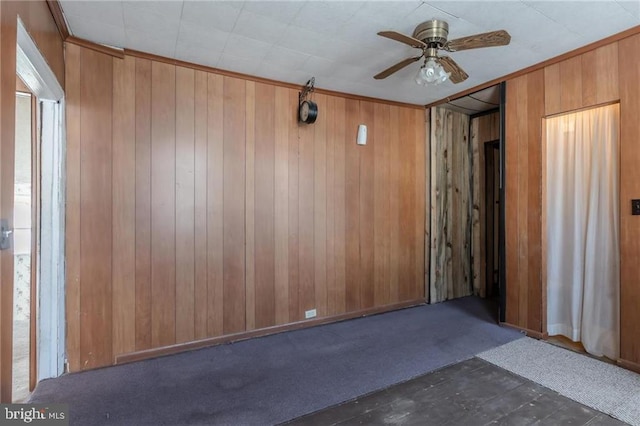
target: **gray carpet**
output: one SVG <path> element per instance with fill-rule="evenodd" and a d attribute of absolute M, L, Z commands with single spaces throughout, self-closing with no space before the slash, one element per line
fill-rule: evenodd
<path fill-rule="evenodd" d="M 603 412 L 632 425 L 640 426 L 640 375 L 613 365 L 537 340 L 526 338 L 479 354 L 480 358 L 551 389 L 575 401 Z"/>
<path fill-rule="evenodd" d="M 31 398 L 34 403 L 69 403 L 71 424 L 86 425 L 116 424 L 131 425 L 160 425 L 213 424 L 256 425 L 277 424 L 389 386 L 471 357 L 479 353 L 522 337 L 518 332 L 495 325 L 496 307 L 473 296 L 435 305 L 415 307 L 394 312 L 219 346 L 130 364 L 63 376 L 40 383 Z"/>

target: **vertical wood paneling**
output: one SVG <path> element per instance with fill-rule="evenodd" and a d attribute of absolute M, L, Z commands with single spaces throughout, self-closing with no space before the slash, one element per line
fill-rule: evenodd
<path fill-rule="evenodd" d="M 381 104 L 374 104 L 373 132 L 375 136 L 375 142 L 373 146 L 374 158 L 374 257 L 374 305 L 384 305 L 390 303 L 389 285 L 390 237 L 390 179 L 389 175 L 390 169 L 390 159 L 389 155 L 391 138 L 389 132 L 390 106 Z"/>
<path fill-rule="evenodd" d="M 207 139 L 208 119 L 207 115 L 208 111 L 207 74 L 201 71 L 196 71 L 194 78 L 195 91 L 194 96 L 194 153 L 194 257 L 194 335 L 197 340 L 207 337 L 208 300 L 207 271 L 207 187 L 208 183 L 207 174 L 208 154 Z"/>
<path fill-rule="evenodd" d="M 360 247 L 359 243 L 360 233 L 359 213 L 360 173 L 360 149 L 354 142 L 360 118 L 360 108 L 359 101 L 346 99 L 345 155 L 345 225 L 346 251 L 345 255 L 346 263 L 346 310 L 351 311 L 361 309 L 360 254 Z"/>
<path fill-rule="evenodd" d="M 360 252 L 360 272 L 359 276 L 360 282 L 361 308 L 368 308 L 374 306 L 375 302 L 374 279 L 375 216 L 374 203 L 375 165 L 374 149 L 376 145 L 376 135 L 374 123 L 374 103 L 361 101 L 360 106 L 360 122 L 368 126 L 366 146 L 358 146 L 360 157 L 360 174 L 359 178 L 360 186 L 359 196 Z M 407 140 L 408 148 L 413 140 Z M 414 188 L 410 184 L 408 188 Z"/>
<path fill-rule="evenodd" d="M 335 187 L 334 183 L 335 171 L 336 129 L 331 125 L 327 125 L 326 132 L 326 177 L 325 181 L 326 191 L 326 234 L 324 238 L 326 242 L 326 304 L 327 308 L 326 315 L 335 315 L 337 303 L 336 268 L 335 243 Z M 325 109 L 326 123 L 334 123 L 336 118 L 336 97 L 332 96 L 327 96 Z"/>
<path fill-rule="evenodd" d="M 416 164 L 415 130 L 411 124 L 414 118 L 413 111 L 403 108 L 400 113 L 400 161 L 403 166 L 400 170 L 399 192 L 400 202 L 400 258 L 399 290 L 400 300 L 409 300 L 415 298 L 415 283 L 418 278 L 415 274 L 415 264 L 417 252 L 415 245 L 415 226 L 416 222 L 415 199 L 415 168 Z"/>
<path fill-rule="evenodd" d="M 545 114 L 550 115 L 558 113 L 562 111 L 561 102 L 561 90 L 560 67 L 560 63 L 554 64 L 544 68 L 545 83 Z"/>
<path fill-rule="evenodd" d="M 151 205 L 151 61 L 143 59 L 136 58 L 136 89 L 135 93 L 136 111 L 136 138 L 135 142 L 136 152 L 135 192 L 136 196 L 136 252 L 135 256 L 136 266 L 136 301 L 136 351 L 151 348 Z"/>
<path fill-rule="evenodd" d="M 463 114 L 442 108 L 432 108 L 431 117 L 431 215 L 431 226 L 432 232 L 430 244 L 430 304 L 471 294 L 472 284 L 470 280 L 471 260 L 471 211 L 469 205 L 471 198 L 471 183 L 470 178 L 471 164 L 468 129 L 469 125 L 469 117 Z"/>
<path fill-rule="evenodd" d="M 534 330 L 541 330 L 542 324 L 542 311 L 541 307 L 542 299 L 541 264 L 541 241 L 542 190 L 541 185 L 542 177 L 541 143 L 529 145 L 526 162 L 527 162 L 527 197 L 527 217 L 526 215 L 528 240 L 527 258 L 523 261 L 527 262 L 527 281 L 528 285 L 526 297 L 527 303 L 527 328 Z M 527 75 L 527 115 L 535 118 L 527 124 L 527 140 L 532 141 L 541 141 L 541 124 L 544 113 L 544 73 L 541 69 Z"/>
<path fill-rule="evenodd" d="M 110 161 L 103 161 L 112 157 L 112 98 L 113 70 L 112 57 L 86 49 L 81 51 L 80 100 L 82 108 L 80 120 L 81 139 L 80 205 L 81 209 L 80 228 L 80 247 L 82 258 L 80 275 L 83 283 L 92 283 L 88 285 L 82 285 L 80 290 L 81 328 L 80 338 L 81 368 L 91 368 L 110 364 L 112 360 L 112 226 L 112 197 L 102 195 L 112 193 L 112 170 Z"/>
<path fill-rule="evenodd" d="M 275 236 L 274 232 L 275 216 L 274 180 L 275 176 L 274 164 L 275 156 L 275 87 L 260 83 L 256 87 L 255 156 L 255 283 L 256 312 L 255 317 L 256 329 L 275 325 Z"/>
<path fill-rule="evenodd" d="M 71 372 L 81 370 L 80 349 L 80 335 L 81 323 L 80 300 L 81 278 L 80 274 L 82 261 L 81 253 L 81 195 L 80 191 L 81 167 L 81 111 L 82 111 L 80 82 L 81 78 L 81 48 L 74 45 L 68 45 L 66 51 L 66 116 L 67 120 L 66 131 L 66 194 L 65 249 L 66 253 L 65 268 L 66 279 L 65 296 L 65 307 L 67 324 L 66 333 L 67 358 Z"/>
<path fill-rule="evenodd" d="M 618 43 L 612 43 L 588 52 L 580 56 L 581 60 L 582 74 L 582 107 L 590 106 L 604 103 L 614 101 L 619 99 L 618 64 Z"/>
<path fill-rule="evenodd" d="M 176 343 L 191 341 L 195 338 L 195 163 L 195 74 L 194 70 L 178 67 L 175 72 L 176 92 L 175 167 L 175 246 L 176 316 Z"/>
<path fill-rule="evenodd" d="M 300 319 L 299 298 L 299 284 L 300 280 L 299 269 L 299 257 L 300 253 L 299 244 L 299 217 L 298 213 L 299 205 L 299 150 L 300 142 L 298 125 L 294 116 L 291 119 L 291 127 L 289 131 L 289 151 L 288 158 L 289 162 L 288 197 L 288 229 L 289 233 L 288 244 L 288 258 L 289 274 L 288 278 L 289 290 L 289 320 L 293 322 Z M 289 106 L 295 106 L 298 102 L 298 93 L 289 89 Z M 292 114 L 296 113 L 295 109 Z"/>
<path fill-rule="evenodd" d="M 135 58 L 128 57 L 123 60 L 113 59 L 114 84 L 113 89 L 113 164 L 112 178 L 113 202 L 113 224 L 112 228 L 113 254 L 112 272 L 113 276 L 113 354 L 131 352 L 135 350 L 135 327 L 130 326 L 135 323 L 135 164 L 135 96 L 131 96 L 135 91 Z"/>
<path fill-rule="evenodd" d="M 313 193 L 314 215 L 314 274 L 315 306 L 318 316 L 327 316 L 327 292 L 326 273 L 327 275 L 326 224 L 327 209 L 326 202 L 326 144 L 327 124 L 326 115 L 320 115 L 313 127 L 314 131 L 313 157 L 314 159 L 314 189 Z M 316 95 L 315 98 L 321 110 L 326 105 L 326 95 Z"/>
<path fill-rule="evenodd" d="M 620 279 L 621 285 L 620 304 L 620 336 L 621 340 L 620 355 L 621 359 L 640 364 L 640 296 L 640 287 L 637 280 L 640 275 L 640 238 L 640 218 L 630 215 L 630 199 L 640 197 L 640 148 L 638 144 L 638 135 L 640 135 L 640 101 L 639 92 L 640 72 L 640 34 L 619 42 L 619 67 L 621 112 L 620 123 L 620 239 Z"/>
<path fill-rule="evenodd" d="M 518 116 L 524 114 L 518 101 L 519 97 L 526 99 L 526 95 L 523 91 L 523 82 L 526 77 L 521 77 L 507 82 L 506 93 L 506 111 L 505 124 L 506 128 L 505 147 L 506 164 L 505 169 L 505 247 L 506 291 L 506 322 L 512 324 L 518 324 L 519 314 L 519 278 L 518 274 L 519 256 L 518 210 L 519 200 L 518 184 L 519 155 L 518 151 L 521 144 L 518 123 Z"/>
<path fill-rule="evenodd" d="M 338 314 L 346 312 L 346 290 L 347 286 L 346 281 L 346 188 L 345 184 L 346 178 L 346 153 L 345 144 L 348 143 L 346 136 L 346 103 L 345 98 L 334 98 L 335 104 L 335 111 L 333 123 L 331 127 L 335 139 L 333 143 L 334 151 L 334 174 L 333 178 L 334 194 L 334 229 L 335 243 L 333 255 L 335 260 L 335 298 L 336 302 L 334 313 Z"/>
<path fill-rule="evenodd" d="M 423 297 L 423 254 L 424 212 L 424 131 L 422 110 L 315 93 L 321 116 L 313 126 L 296 123 L 298 91 L 127 56 L 122 60 L 73 45 L 69 48 L 69 75 L 77 79 L 69 85 L 68 226 L 67 241 L 72 258 L 67 261 L 69 356 L 72 371 L 113 364 L 118 355 L 303 320 L 307 310 L 314 309 L 321 318 Z M 358 123 L 370 127 L 367 146 L 355 145 Z"/>
<path fill-rule="evenodd" d="M 176 222 L 175 204 L 176 200 L 176 143 L 175 139 L 176 125 L 176 70 L 175 66 L 153 61 L 151 69 L 151 312 L 152 316 L 151 327 L 151 339 L 154 346 L 169 345 L 175 343 L 176 337 Z"/>
<path fill-rule="evenodd" d="M 223 190 L 224 168 L 223 144 L 223 95 L 223 76 L 208 73 L 208 117 L 207 144 L 208 159 L 207 170 L 207 258 L 207 324 L 208 336 L 217 336 L 223 334 Z"/>
<path fill-rule="evenodd" d="M 274 183 L 275 247 L 275 324 L 284 324 L 289 322 L 289 194 L 289 129 L 293 127 L 291 122 L 292 114 L 295 110 L 295 104 L 290 105 L 289 89 L 279 87 L 275 89 L 275 143 L 274 165 L 275 179 Z"/>
<path fill-rule="evenodd" d="M 245 134 L 245 204 L 245 265 L 246 269 L 245 274 L 245 298 L 246 329 L 249 330 L 255 329 L 255 306 L 256 302 L 255 295 L 255 226 L 254 218 L 255 208 L 255 123 L 256 116 L 255 97 L 255 82 L 246 81 L 246 101 L 245 105 L 246 111 L 245 123 L 246 127 Z"/>
<path fill-rule="evenodd" d="M 315 227 L 314 223 L 315 215 L 314 210 L 315 168 L 314 151 L 315 135 L 313 126 L 298 124 L 297 129 L 299 136 L 298 191 L 298 275 L 299 279 L 298 286 L 298 311 L 295 318 L 304 319 L 304 312 L 316 307 L 315 296 L 315 276 L 314 241 Z"/>
<path fill-rule="evenodd" d="M 415 214 L 414 245 L 416 252 L 414 264 L 415 274 L 414 273 L 415 287 L 415 292 L 412 298 L 421 299 L 426 298 L 425 277 L 425 246 L 426 242 L 425 238 L 426 234 L 425 230 L 426 200 L 426 193 L 425 189 L 426 181 L 426 142 L 425 111 L 419 110 L 413 111 L 414 117 L 408 125 L 414 129 L 415 135 L 414 139 L 415 155 L 413 160 L 415 163 L 415 178 L 413 184 L 414 188 L 415 200 L 414 210 Z"/>
<path fill-rule="evenodd" d="M 224 241 L 223 256 L 223 273 L 224 277 L 223 300 L 223 334 L 237 333 L 244 330 L 246 318 L 245 311 L 245 284 L 244 280 L 245 268 L 245 200 L 241 195 L 245 188 L 245 145 L 239 142 L 244 141 L 245 135 L 246 89 L 244 80 L 224 76 L 224 157 L 223 214 L 224 222 L 223 237 Z"/>
<path fill-rule="evenodd" d="M 400 301 L 399 285 L 400 261 L 400 198 L 399 193 L 400 171 L 402 167 L 400 156 L 401 147 L 400 138 L 400 108 L 391 105 L 390 110 L 390 122 L 389 131 L 391 136 L 389 153 L 390 163 L 389 179 L 390 201 L 390 231 L 389 235 L 390 243 L 389 270 L 390 302 L 393 303 Z"/>
<path fill-rule="evenodd" d="M 529 164 L 527 160 L 529 151 L 529 145 L 526 138 L 528 134 L 528 76 L 524 76 L 523 78 L 518 80 L 519 88 L 520 93 L 527 94 L 516 99 L 519 114 L 517 118 L 517 131 L 522 137 L 520 145 L 518 148 L 518 172 L 516 181 L 518 194 L 517 209 L 519 213 L 517 220 L 518 243 L 517 247 L 518 269 L 518 281 L 519 323 L 526 323 L 528 308 L 527 300 L 528 278 L 528 239 L 529 235 L 528 230 L 528 199 L 527 195 L 529 186 L 528 175 Z M 566 97 L 561 96 L 561 101 Z M 561 66 L 561 75 L 563 71 Z"/>
<path fill-rule="evenodd" d="M 568 111 L 582 107 L 582 64 L 581 57 L 579 56 L 560 62 L 560 103 L 561 111 Z"/>

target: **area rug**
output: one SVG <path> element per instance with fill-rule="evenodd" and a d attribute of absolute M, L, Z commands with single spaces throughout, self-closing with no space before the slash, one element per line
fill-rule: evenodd
<path fill-rule="evenodd" d="M 608 363 L 543 342 L 530 338 L 522 338 L 481 353 L 478 357 L 553 390 L 564 396 L 630 424 L 640 426 L 640 375 Z"/>

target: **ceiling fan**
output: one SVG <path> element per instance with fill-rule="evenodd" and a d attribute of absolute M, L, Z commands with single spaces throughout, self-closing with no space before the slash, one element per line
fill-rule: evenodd
<path fill-rule="evenodd" d="M 424 58 L 424 62 L 416 77 L 416 84 L 439 84 L 449 79 L 454 83 L 460 83 L 468 78 L 468 74 L 452 59 L 448 56 L 437 55 L 439 50 L 450 52 L 487 47 L 508 45 L 511 37 L 506 31 L 502 30 L 483 33 L 460 38 L 448 41 L 448 22 L 434 19 L 419 24 L 415 29 L 411 37 L 395 31 L 380 31 L 378 35 L 409 45 L 422 51 L 421 55 L 405 59 L 374 76 L 375 79 L 383 79 L 402 69 L 412 63 Z"/>

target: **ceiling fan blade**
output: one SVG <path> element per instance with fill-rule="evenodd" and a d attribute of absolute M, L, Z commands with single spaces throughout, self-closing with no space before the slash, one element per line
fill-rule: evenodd
<path fill-rule="evenodd" d="M 465 37 L 460 38 L 448 41 L 442 48 L 447 51 L 452 52 L 471 49 L 487 47 L 508 45 L 511 38 L 507 31 L 503 30 L 488 32 Z"/>
<path fill-rule="evenodd" d="M 383 79 L 391 75 L 396 72 L 412 63 L 417 61 L 423 57 L 421 56 L 416 56 L 418 57 L 408 58 L 390 67 L 374 76 L 374 79 Z"/>
<path fill-rule="evenodd" d="M 467 79 L 468 75 L 454 60 L 447 56 L 443 56 L 439 58 L 440 63 L 446 72 L 452 73 L 449 78 L 452 82 L 456 84 L 461 82 Z"/>
<path fill-rule="evenodd" d="M 414 38 L 394 31 L 382 31 L 377 33 L 379 35 L 399 42 L 404 43 L 416 48 L 427 48 L 426 44 L 420 40 Z"/>

